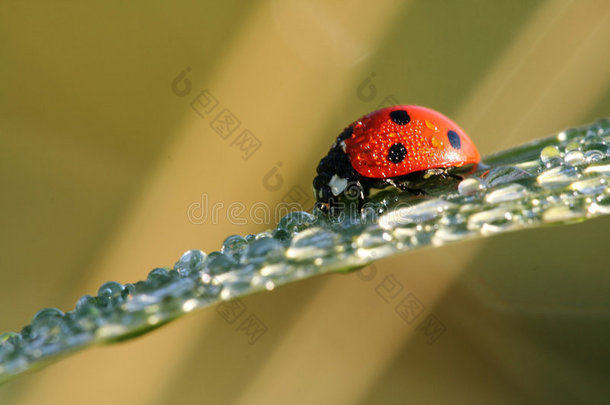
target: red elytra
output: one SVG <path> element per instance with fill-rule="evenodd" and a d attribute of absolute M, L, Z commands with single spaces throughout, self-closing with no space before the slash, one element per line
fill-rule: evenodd
<path fill-rule="evenodd" d="M 474 143 L 456 123 L 440 113 L 424 107 L 413 105 L 401 105 L 384 108 L 367 115 L 352 124 L 353 134 L 345 140 L 346 147 L 345 151 L 352 166 L 360 175 L 371 178 L 390 178 L 430 169 L 456 167 L 478 163 L 480 159 L 480 155 Z"/>

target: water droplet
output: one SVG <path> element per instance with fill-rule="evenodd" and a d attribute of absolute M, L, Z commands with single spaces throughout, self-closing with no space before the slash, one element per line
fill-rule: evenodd
<path fill-rule="evenodd" d="M 579 150 L 573 150 L 565 154 L 564 161 L 567 165 L 575 166 L 580 165 L 585 163 L 584 154 Z"/>
<path fill-rule="evenodd" d="M 174 269 L 182 275 L 186 275 L 203 270 L 205 259 L 206 261 L 206 255 L 203 251 L 194 249 L 196 250 L 190 250 L 185 252 L 174 266 Z"/>
<path fill-rule="evenodd" d="M 480 180 L 476 178 L 468 178 L 461 181 L 458 185 L 458 192 L 462 195 L 470 195 L 475 193 L 483 188 L 482 184 Z"/>
<path fill-rule="evenodd" d="M 430 129 L 434 131 L 437 131 L 438 129 L 436 125 L 430 121 L 429 120 L 425 120 L 425 125 Z"/>
<path fill-rule="evenodd" d="M 336 234 L 323 229 L 319 227 L 312 227 L 301 232 L 294 237 L 290 246 L 286 252 L 288 258 L 300 260 L 312 260 L 317 257 L 329 255 L 335 252 L 339 244 L 340 237 Z"/>
<path fill-rule="evenodd" d="M 555 187 L 568 185 L 575 181 L 579 178 L 579 174 L 577 170 L 573 167 L 569 166 L 561 166 L 546 170 L 538 175 L 537 180 L 538 184 L 545 187 Z"/>
<path fill-rule="evenodd" d="M 566 206 L 556 206 L 550 207 L 546 210 L 544 212 L 542 216 L 542 220 L 547 223 L 561 223 L 578 221 L 583 219 L 584 215 L 584 210 L 578 208 Z"/>
<path fill-rule="evenodd" d="M 198 306 L 198 300 L 191 298 L 192 299 L 187 299 L 182 305 L 182 310 L 185 312 L 190 312 Z"/>
<path fill-rule="evenodd" d="M 600 160 L 604 159 L 605 156 L 601 151 L 597 150 L 591 150 L 586 152 L 585 153 L 585 159 L 587 163 L 591 163 L 600 161 Z"/>
<path fill-rule="evenodd" d="M 595 201 L 590 206 L 588 210 L 591 214 L 610 214 L 610 194 L 604 194 L 606 195 L 601 195 L 597 197 Z M 610 192 L 610 190 L 606 192 Z"/>
<path fill-rule="evenodd" d="M 170 274 L 168 270 L 164 268 L 156 268 L 149 272 L 147 279 L 147 283 L 152 287 L 155 288 L 170 282 L 171 278 Z"/>
<path fill-rule="evenodd" d="M 521 180 L 527 179 L 532 177 L 532 175 L 524 170 L 514 166 L 503 166 L 491 169 L 485 178 L 488 187 L 493 187 L 497 186 L 501 184 L 510 183 Z"/>
<path fill-rule="evenodd" d="M 432 238 L 432 243 L 437 246 L 443 245 L 443 244 L 451 242 L 465 239 L 474 236 L 478 233 L 459 227 L 444 227 L 435 232 Z"/>
<path fill-rule="evenodd" d="M 441 199 L 431 199 L 418 204 L 409 206 L 401 206 L 381 216 L 379 220 L 379 226 L 385 229 L 390 229 L 414 223 L 420 223 L 431 220 L 440 216 L 440 214 L 456 205 Z"/>
<path fill-rule="evenodd" d="M 281 242 L 276 239 L 269 237 L 264 237 L 250 243 L 244 255 L 245 259 L 248 263 L 252 263 L 256 264 L 276 262 L 283 260 L 285 249 Z"/>
<path fill-rule="evenodd" d="M 505 208 L 500 207 L 476 213 L 470 216 L 467 223 L 467 229 L 474 231 L 478 231 L 484 235 L 496 233 L 509 229 L 512 225 L 513 215 Z"/>
<path fill-rule="evenodd" d="M 59 339 L 59 335 L 67 330 L 64 320 L 64 314 L 61 310 L 54 308 L 45 308 L 36 313 L 31 322 L 31 335 L 38 340 L 38 345 L 44 342 L 57 342 Z M 43 353 L 37 354 L 35 355 L 38 356 Z"/>
<path fill-rule="evenodd" d="M 516 183 L 518 184 L 511 184 L 495 190 L 491 192 L 485 197 L 485 201 L 492 204 L 515 200 L 523 198 L 527 195 L 527 190 L 523 185 Z"/>
<path fill-rule="evenodd" d="M 96 314 L 100 312 L 98 311 L 97 310 L 97 302 L 96 298 L 95 298 L 90 295 L 84 295 L 77 301 L 75 309 L 78 312 L 82 314 L 86 313 L 94 309 L 96 310 Z"/>
<path fill-rule="evenodd" d="M 604 191 L 607 185 L 606 178 L 601 177 L 594 178 L 583 180 L 573 183 L 570 187 L 574 190 L 582 194 L 588 195 L 593 194 L 598 194 Z"/>
<path fill-rule="evenodd" d="M 567 153 L 573 151 L 579 151 L 580 149 L 580 143 L 577 141 L 574 140 L 570 142 L 565 146 L 565 152 Z"/>
<path fill-rule="evenodd" d="M 443 148 L 443 144 L 440 140 L 433 136 L 431 138 L 431 144 L 433 148 L 437 149 L 441 149 Z"/>
<path fill-rule="evenodd" d="M 601 137 L 598 133 L 597 129 L 591 127 L 586 133 L 583 139 L 584 143 L 590 144 L 593 143 L 600 143 L 603 141 Z"/>
<path fill-rule="evenodd" d="M 278 225 L 278 229 L 282 229 L 286 231 L 291 234 L 297 232 L 299 232 L 313 224 L 315 221 L 315 216 L 306 212 L 298 211 L 296 212 L 292 212 L 284 216 L 280 221 Z"/>
<path fill-rule="evenodd" d="M 64 314 L 62 311 L 56 308 L 46 308 L 37 312 L 32 319 L 31 326 L 34 327 L 44 323 L 51 319 L 63 318 Z"/>
<path fill-rule="evenodd" d="M 556 146 L 547 146 L 543 148 L 540 154 L 540 160 L 548 167 L 558 164 L 561 160 L 561 154 L 559 150 Z"/>
<path fill-rule="evenodd" d="M 114 299 L 120 297 L 123 290 L 123 286 L 119 283 L 114 281 L 110 281 L 101 285 L 98 291 L 98 296 L 102 298 L 109 299 Z"/>
<path fill-rule="evenodd" d="M 8 343 L 15 342 L 20 342 L 21 340 L 21 335 L 15 332 L 7 332 L 0 335 L 0 345 L 5 345 L 8 341 Z"/>
<path fill-rule="evenodd" d="M 221 252 L 225 255 L 231 257 L 237 261 L 239 261 L 242 254 L 246 249 L 248 245 L 246 239 L 238 235 L 233 235 L 226 238 L 222 245 Z"/>
<path fill-rule="evenodd" d="M 208 257 L 205 267 L 207 271 L 205 272 L 214 275 L 218 275 L 229 271 L 233 268 L 237 266 L 238 263 L 232 258 L 220 252 L 212 252 Z"/>
<path fill-rule="evenodd" d="M 275 229 L 272 234 L 272 237 L 277 240 L 282 241 L 289 241 L 291 236 L 288 232 L 282 229 Z"/>
<path fill-rule="evenodd" d="M 385 256 L 392 252 L 395 249 L 392 243 L 394 240 L 394 236 L 386 230 L 371 225 L 356 238 L 357 253 L 360 258 L 380 258 Z"/>
<path fill-rule="evenodd" d="M 584 170 L 583 173 L 587 174 L 592 173 L 599 173 L 607 175 L 610 174 L 610 165 L 591 165 Z"/>

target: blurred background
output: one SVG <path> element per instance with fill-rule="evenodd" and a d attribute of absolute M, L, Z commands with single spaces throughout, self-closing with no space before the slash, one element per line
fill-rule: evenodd
<path fill-rule="evenodd" d="M 309 207 L 315 166 L 345 125 L 378 107 L 395 103 L 425 105 L 447 114 L 464 128 L 484 155 L 610 115 L 610 4 L 607 0 L 483 1 L 229 1 L 221 2 L 41 2 L 1 2 L 0 19 L 0 332 L 21 329 L 39 309 L 50 306 L 70 311 L 81 294 L 94 294 L 104 281 L 136 282 L 155 267 L 171 265 L 188 249 L 218 250 L 226 235 L 256 233 L 275 226 L 278 218 L 251 218 L 252 206 L 294 201 Z M 355 274 L 321 276 L 241 300 L 242 318 L 226 320 L 213 307 L 188 316 L 140 338 L 117 345 L 90 349 L 0 387 L 0 404 L 246 404 L 491 403 L 596 403 L 610 395 L 610 289 L 608 237 L 609 217 L 583 223 L 509 234 L 404 255 L 381 261 Z M 265 332 L 252 337 L 238 327 L 250 315 L 264 324 Z M 407 317 L 399 308 L 408 301 L 423 309 Z"/>

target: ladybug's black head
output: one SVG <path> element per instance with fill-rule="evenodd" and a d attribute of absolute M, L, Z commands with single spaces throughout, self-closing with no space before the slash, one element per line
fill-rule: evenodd
<path fill-rule="evenodd" d="M 317 175 L 313 181 L 313 187 L 318 207 L 326 212 L 334 212 L 338 206 L 340 196 L 348 194 L 356 194 L 355 196 L 361 198 L 363 189 L 359 181 L 361 177 L 352 166 L 349 160 L 349 157 L 345 151 L 346 146 L 344 141 L 352 135 L 353 131 L 353 127 L 348 127 L 340 134 L 326 156 L 321 159 L 317 168 Z"/>

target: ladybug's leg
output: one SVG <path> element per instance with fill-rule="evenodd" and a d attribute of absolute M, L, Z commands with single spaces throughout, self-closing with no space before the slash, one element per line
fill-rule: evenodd
<path fill-rule="evenodd" d="M 359 198 L 358 205 L 358 210 L 361 212 L 364 205 L 365 199 L 367 197 L 368 197 L 370 191 L 370 187 L 362 184 L 358 180 L 358 184 L 360 187 L 360 192 L 358 198 Z"/>
<path fill-rule="evenodd" d="M 344 191 L 344 193 L 349 200 L 353 200 L 357 199 L 358 208 L 360 211 L 364 203 L 365 197 L 368 196 L 369 190 L 359 179 L 353 179 L 348 185 Z"/>
<path fill-rule="evenodd" d="M 464 180 L 464 177 L 456 174 L 452 173 L 445 172 L 445 176 L 448 177 L 461 181 Z"/>
<path fill-rule="evenodd" d="M 385 179 L 385 182 L 390 185 L 399 189 L 399 190 L 408 192 L 415 195 L 424 195 L 428 194 L 423 190 L 421 189 L 417 189 L 408 187 L 408 182 L 405 182 L 395 181 L 392 179 Z"/>
<path fill-rule="evenodd" d="M 452 172 L 448 169 L 431 169 L 427 171 L 423 178 L 425 178 L 433 176 L 440 176 L 443 178 L 451 178 L 462 181 L 465 178 Z"/>

